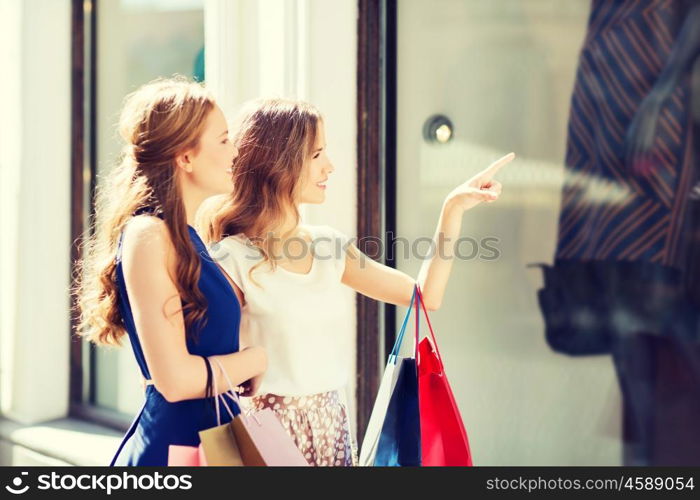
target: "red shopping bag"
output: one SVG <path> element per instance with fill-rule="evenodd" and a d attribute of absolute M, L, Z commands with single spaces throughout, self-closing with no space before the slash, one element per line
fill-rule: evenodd
<path fill-rule="evenodd" d="M 460 412 L 446 376 L 431 324 L 424 304 L 420 288 L 416 287 L 418 300 L 421 307 L 416 306 L 416 341 L 418 345 L 417 358 L 422 466 L 473 466 L 472 459 L 467 435 Z M 419 342 L 419 308 L 423 309 L 430 332 L 430 337 L 425 338 Z"/>

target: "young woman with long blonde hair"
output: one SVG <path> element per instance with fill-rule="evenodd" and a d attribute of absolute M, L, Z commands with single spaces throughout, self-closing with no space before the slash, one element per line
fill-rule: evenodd
<path fill-rule="evenodd" d="M 120 133 L 125 144 L 121 162 L 99 186 L 96 207 L 96 224 L 86 247 L 75 290 L 80 316 L 77 333 L 98 344 L 120 344 L 127 334 L 146 385 L 145 402 L 112 460 L 113 465 L 167 466 L 169 445 L 199 445 L 198 431 L 216 425 L 216 416 L 205 398 L 208 376 L 216 376 L 220 388 L 226 382 L 221 373 L 210 374 L 202 357 L 217 355 L 235 384 L 243 384 L 243 395 L 254 390 L 267 363 L 264 349 L 254 346 L 239 352 L 240 304 L 226 275 L 208 257 L 206 248 L 192 226 L 195 213 L 205 197 L 231 191 L 231 166 L 238 151 L 231 142 L 223 114 L 205 87 L 181 78 L 157 80 L 138 89 L 126 98 L 120 118 Z M 231 419 L 225 412 L 220 413 L 224 422 Z"/>
<path fill-rule="evenodd" d="M 210 246 L 211 255 L 231 277 L 243 305 L 241 337 L 243 343 L 265 346 L 270 364 L 260 386 L 260 393 L 250 401 L 255 408 L 270 408 L 276 413 L 311 465 L 356 465 L 356 449 L 350 435 L 347 411 L 338 393 L 346 386 L 350 367 L 351 340 L 337 335 L 337 318 L 344 317 L 343 309 L 348 306 L 341 289 L 344 284 L 360 293 L 380 301 L 406 306 L 410 303 L 416 279 L 369 259 L 339 231 L 330 227 L 300 224 L 299 205 L 303 203 L 323 204 L 326 194 L 326 180 L 335 169 L 327 156 L 324 123 L 319 111 L 307 103 L 280 99 L 254 101 L 241 115 L 235 134 L 235 142 L 239 152 L 233 167 L 234 189 L 230 195 L 212 198 L 198 216 L 198 227 Z M 440 305 L 452 266 L 453 245 L 459 236 L 463 212 L 485 201 L 495 201 L 501 193 L 501 185 L 492 178 L 500 168 L 514 157 L 511 153 L 452 191 L 446 198 L 438 221 L 435 240 L 439 250 L 423 267 L 419 277 L 426 306 L 434 310 Z"/>

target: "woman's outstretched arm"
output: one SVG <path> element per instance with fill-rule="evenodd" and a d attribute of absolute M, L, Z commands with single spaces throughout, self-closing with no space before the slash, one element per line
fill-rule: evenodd
<path fill-rule="evenodd" d="M 452 268 L 455 245 L 460 235 L 463 213 L 485 201 L 490 202 L 496 201 L 501 193 L 502 185 L 493 178 L 502 167 L 513 160 L 515 155 L 510 153 L 492 164 L 484 170 L 456 188 L 447 196 L 443 204 L 433 239 L 434 252 L 432 257 L 423 263 L 417 281 L 421 287 L 426 309 L 436 310 L 440 307 Z M 362 294 L 380 301 L 403 306 L 409 305 L 416 280 L 405 273 L 376 262 L 365 255 L 355 246 L 351 246 L 346 257 L 346 264 L 342 282 Z"/>

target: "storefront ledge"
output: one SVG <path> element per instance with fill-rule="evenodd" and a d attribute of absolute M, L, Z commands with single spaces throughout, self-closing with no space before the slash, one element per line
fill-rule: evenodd
<path fill-rule="evenodd" d="M 24 425 L 5 418 L 0 418 L 0 465 L 27 466 L 45 465 L 50 466 L 99 466 L 108 464 L 120 443 L 122 434 L 115 430 L 79 420 L 68 418 L 32 425 Z"/>

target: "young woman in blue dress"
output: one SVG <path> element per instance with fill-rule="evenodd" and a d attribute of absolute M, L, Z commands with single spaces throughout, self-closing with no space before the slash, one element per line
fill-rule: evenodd
<path fill-rule="evenodd" d="M 178 78 L 153 81 L 126 97 L 118 128 L 125 145 L 121 162 L 99 186 L 96 205 L 96 223 L 83 254 L 76 290 L 80 318 L 77 333 L 98 344 L 120 344 L 127 335 L 146 384 L 145 402 L 112 459 L 112 465 L 167 465 L 169 445 L 199 445 L 198 431 L 217 425 L 212 403 L 205 398 L 208 376 L 217 377 L 217 387 L 227 386 L 219 370 L 208 371 L 204 357 L 217 356 L 243 396 L 254 394 L 268 362 L 263 347 L 239 348 L 240 302 L 228 278 L 212 260 L 192 225 L 196 211 L 205 198 L 232 190 L 232 162 L 239 152 L 231 142 L 224 115 L 204 86 Z M 225 423 L 230 417 L 224 412 L 220 416 Z"/>

